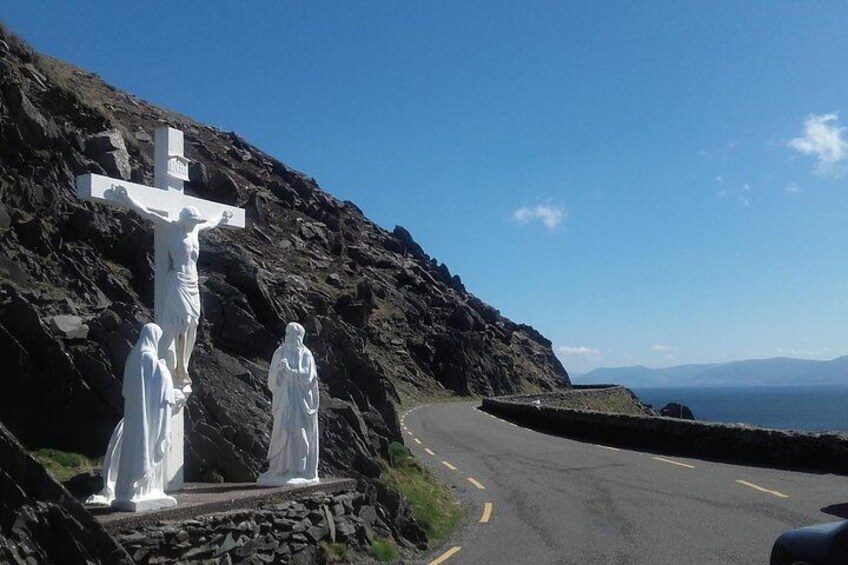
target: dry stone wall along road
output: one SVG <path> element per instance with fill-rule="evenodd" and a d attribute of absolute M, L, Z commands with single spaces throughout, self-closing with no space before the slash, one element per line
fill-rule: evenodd
<path fill-rule="evenodd" d="M 407 442 L 413 453 L 456 492 L 464 503 L 468 520 L 462 530 L 432 555 L 426 563 L 547 564 L 684 564 L 715 565 L 767 563 L 772 543 L 781 532 L 801 526 L 838 520 L 848 506 L 848 477 L 733 465 L 688 458 L 667 456 L 575 441 L 526 429 L 478 410 L 476 402 L 427 405 L 407 412 L 402 421 Z"/>

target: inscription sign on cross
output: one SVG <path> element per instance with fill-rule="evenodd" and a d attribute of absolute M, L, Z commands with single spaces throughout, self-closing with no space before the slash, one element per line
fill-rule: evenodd
<path fill-rule="evenodd" d="M 196 264 L 199 251 L 198 232 L 218 227 L 245 228 L 244 210 L 183 194 L 183 183 L 189 180 L 189 160 L 185 158 L 183 132 L 169 127 L 155 129 L 154 143 L 154 183 L 152 187 L 95 174 L 88 174 L 77 177 L 77 194 L 80 199 L 131 209 L 154 222 L 155 291 L 154 302 L 154 320 L 163 330 L 161 356 L 174 377 L 174 386 L 187 397 L 192 392 L 188 367 L 200 314 L 200 305 Z M 171 420 L 171 440 L 164 462 L 164 478 L 169 493 L 183 488 L 184 438 L 184 411 L 180 410 Z"/>

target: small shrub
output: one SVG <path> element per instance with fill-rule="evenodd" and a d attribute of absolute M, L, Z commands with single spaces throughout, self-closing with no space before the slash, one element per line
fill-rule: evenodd
<path fill-rule="evenodd" d="M 322 546 L 326 559 L 328 563 L 343 563 L 348 561 L 350 557 L 348 548 L 345 544 L 337 543 L 328 544 L 323 542 Z"/>
<path fill-rule="evenodd" d="M 393 540 L 389 538 L 377 538 L 370 547 L 371 554 L 377 561 L 386 562 L 394 560 L 399 557 L 399 552 L 397 546 Z"/>
<path fill-rule="evenodd" d="M 411 454 L 407 447 L 398 442 L 392 442 L 389 446 L 389 451 L 390 463 L 393 468 L 404 463 L 411 457 Z"/>

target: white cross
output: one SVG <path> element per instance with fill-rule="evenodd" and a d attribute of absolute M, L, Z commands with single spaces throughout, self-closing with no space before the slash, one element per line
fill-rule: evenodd
<path fill-rule="evenodd" d="M 245 228 L 245 215 L 242 209 L 186 195 L 183 191 L 183 183 L 188 180 L 188 161 L 184 156 L 184 141 L 183 132 L 169 127 L 155 129 L 154 143 L 154 187 L 147 186 L 95 174 L 88 174 L 77 177 L 77 196 L 82 199 L 124 208 L 120 200 L 106 196 L 106 192 L 122 186 L 132 198 L 149 209 L 172 219 L 177 218 L 184 207 L 194 206 L 205 220 L 220 218 L 225 211 L 233 215 L 220 227 Z M 169 492 L 181 490 L 183 486 L 184 442 L 184 409 L 172 417 L 171 428 L 171 444 L 165 459 L 165 477 Z M 162 312 L 169 258 L 165 240 L 165 232 L 162 228 L 154 227 L 155 272 L 154 321 L 161 325 Z"/>

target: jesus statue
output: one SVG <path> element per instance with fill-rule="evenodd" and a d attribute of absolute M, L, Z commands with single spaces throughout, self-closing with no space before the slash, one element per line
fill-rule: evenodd
<path fill-rule="evenodd" d="M 198 236 L 201 231 L 210 230 L 227 223 L 232 216 L 231 212 L 225 211 L 215 220 L 207 222 L 193 206 L 183 207 L 177 219 L 172 219 L 146 207 L 129 195 L 123 186 L 114 186 L 105 196 L 123 204 L 164 229 L 168 256 L 168 268 L 164 289 L 164 298 L 161 320 L 157 320 L 163 333 L 160 343 L 160 358 L 164 359 L 174 378 L 174 385 L 187 396 L 191 391 L 191 380 L 189 376 L 188 367 L 195 340 L 201 309 L 199 294 L 197 263 L 200 249 Z"/>

